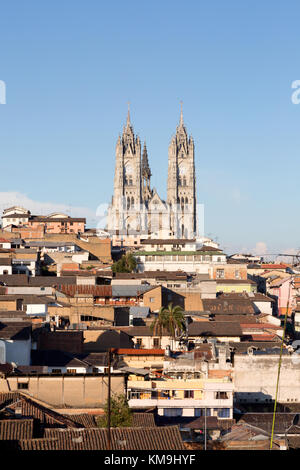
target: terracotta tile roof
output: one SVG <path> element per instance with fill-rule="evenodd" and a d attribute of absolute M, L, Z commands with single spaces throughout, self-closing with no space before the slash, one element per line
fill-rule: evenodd
<path fill-rule="evenodd" d="M 111 297 L 112 295 L 112 287 L 108 285 L 97 285 L 99 286 L 91 285 L 75 285 L 71 284 L 73 285 L 62 285 L 56 288 L 59 290 L 59 291 L 69 296 L 73 297 L 77 295 L 88 295 L 100 297 Z"/>
<path fill-rule="evenodd" d="M 285 269 L 290 266 L 288 265 L 283 263 L 281 264 L 275 264 L 269 263 L 271 264 L 261 264 L 261 268 L 264 269 Z"/>
<path fill-rule="evenodd" d="M 239 323 L 234 321 L 230 322 L 206 321 L 208 322 L 193 322 L 188 325 L 188 334 L 191 338 L 191 336 L 242 336 L 243 334 L 241 327 Z"/>
<path fill-rule="evenodd" d="M 151 413 L 133 413 L 133 422 L 132 426 L 135 427 L 141 427 L 143 428 L 154 427 L 156 426 L 155 423 L 154 415 Z"/>
<path fill-rule="evenodd" d="M 2 419 L 0 422 L 0 440 L 9 440 L 30 439 L 33 437 L 33 419 Z"/>
<path fill-rule="evenodd" d="M 141 428 L 137 427 L 125 428 L 111 428 L 111 434 L 112 444 L 111 446 L 112 450 L 184 450 L 184 446 L 178 426 L 154 427 Z M 54 429 L 50 428 L 45 430 L 45 437 L 58 439 L 58 448 L 61 450 L 107 450 L 107 429 L 100 428 L 71 430 L 63 429 Z"/>
<path fill-rule="evenodd" d="M 275 340 L 277 336 L 273 334 L 258 334 L 256 335 L 251 335 L 252 342 L 253 341 L 260 341 L 258 342 L 265 341 L 273 341 Z"/>
<path fill-rule="evenodd" d="M 287 432 L 289 434 L 296 434 L 300 436 L 300 429 L 298 425 L 299 421 L 299 413 L 292 413 L 276 412 L 274 424 L 274 432 L 280 434 Z M 261 412 L 259 413 L 245 413 L 238 422 L 241 423 L 245 423 L 263 429 L 266 433 L 271 433 L 272 429 L 273 421 L 273 413 L 271 412 L 269 413 Z"/>
<path fill-rule="evenodd" d="M 143 349 L 125 348 L 121 348 L 113 350 L 113 352 L 119 355 L 138 355 L 136 356 L 145 355 L 153 355 L 164 356 L 165 354 L 165 350 L 161 349 Z"/>
<path fill-rule="evenodd" d="M 97 427 L 97 424 L 94 415 L 87 413 L 82 413 L 80 414 L 70 414 L 66 415 L 67 417 L 82 427 L 87 428 L 93 428 Z"/>
<path fill-rule="evenodd" d="M 24 322 L 6 322 L 8 321 L 2 322 L 0 320 L 0 339 L 13 340 L 28 340 L 31 336 L 31 323 Z"/>
<path fill-rule="evenodd" d="M 18 394 L 5 394 L 0 398 L 3 400 L 2 404 L 2 408 L 7 407 L 12 410 L 20 409 L 22 417 L 34 418 L 39 420 L 43 424 L 56 424 L 57 426 L 72 427 L 81 427 L 66 416 L 60 414 L 51 409 L 44 406 L 32 399 L 31 399 L 24 395 Z"/>
<path fill-rule="evenodd" d="M 255 329 L 259 330 L 259 329 L 278 330 L 282 330 L 284 329 L 280 326 L 269 323 L 241 323 L 242 330 L 243 329 L 247 329 L 247 328 L 251 329 Z"/>
<path fill-rule="evenodd" d="M 241 324 L 245 323 L 249 323 L 253 324 L 258 322 L 258 318 L 256 316 L 244 315 L 237 315 L 239 314 L 233 315 L 225 315 L 219 314 L 221 315 L 217 315 L 211 316 L 212 321 L 233 321 L 237 322 Z"/>

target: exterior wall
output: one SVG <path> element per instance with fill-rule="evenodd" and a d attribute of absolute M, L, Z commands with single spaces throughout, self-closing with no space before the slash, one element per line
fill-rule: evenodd
<path fill-rule="evenodd" d="M 135 355 L 127 355 L 122 358 L 122 362 L 123 362 L 129 367 L 138 368 L 152 368 L 161 367 L 164 361 L 164 355 L 160 356 L 156 355 L 149 355 L 145 356 Z"/>
<path fill-rule="evenodd" d="M 12 232 L 15 234 L 16 233 L 20 234 L 21 239 L 42 239 L 44 236 L 44 225 L 40 225 L 33 228 L 34 227 L 24 227 L 12 228 Z"/>
<path fill-rule="evenodd" d="M 5 355 L 4 362 L 10 363 L 14 362 L 18 365 L 30 365 L 31 355 L 31 339 L 22 341 L 0 339 L 1 347 L 2 350 L 5 349 Z"/>
<path fill-rule="evenodd" d="M 71 376 L 67 375 L 65 376 L 51 376 L 17 377 L 7 377 L 7 379 L 0 379 L 0 392 L 14 391 L 18 391 L 18 382 L 28 383 L 28 390 L 25 392 L 30 396 L 56 407 L 83 408 L 102 408 L 107 400 L 108 388 L 108 376 L 96 375 Z M 125 387 L 125 381 L 124 376 L 111 375 L 111 392 L 118 394 L 124 393 Z"/>
<path fill-rule="evenodd" d="M 216 336 L 211 337 L 221 343 L 234 342 L 240 342 L 240 337 L 236 336 L 231 337 L 223 336 L 218 337 Z M 194 337 L 190 336 L 189 336 L 189 342 L 193 342 L 195 345 L 201 341 L 202 343 L 203 337 L 197 336 Z"/>
<path fill-rule="evenodd" d="M 9 300 L 3 301 L 0 297 L 0 311 L 16 311 L 17 307 L 17 301 L 15 300 Z"/>
<path fill-rule="evenodd" d="M 47 304 L 28 304 L 26 307 L 26 314 L 31 315 L 47 315 L 48 311 L 48 307 Z"/>
<path fill-rule="evenodd" d="M 37 221 L 29 221 L 28 224 L 32 230 L 38 230 L 40 225 L 44 226 L 45 232 L 48 233 L 73 233 L 77 234 L 79 232 L 83 233 L 85 228 L 85 222 L 74 222 L 66 220 L 63 222 L 49 219 L 45 222 Z"/>
<path fill-rule="evenodd" d="M 236 292 L 236 293 L 247 292 L 257 292 L 257 285 L 245 282 L 246 283 L 234 283 L 234 281 L 231 285 L 230 283 L 226 283 L 222 284 L 223 283 L 219 282 L 217 284 L 217 292 L 222 291 L 225 293 Z"/>
<path fill-rule="evenodd" d="M 211 277 L 213 279 L 218 279 L 221 273 L 221 271 L 224 271 L 224 279 L 238 279 L 243 280 L 243 279 L 247 280 L 247 265 L 239 264 L 233 264 L 229 263 L 231 264 L 219 264 L 212 266 L 212 270 Z"/>
<path fill-rule="evenodd" d="M 52 295 L 53 289 L 52 287 L 30 287 L 32 286 L 13 287 L 7 286 L 6 289 L 7 294 L 10 295 L 16 294 L 17 295 Z"/>
<path fill-rule="evenodd" d="M 253 302 L 255 306 L 261 313 L 265 313 L 271 315 L 272 315 L 272 302 L 265 302 L 253 301 Z"/>
<path fill-rule="evenodd" d="M 234 374 L 235 396 L 237 401 L 245 400 L 251 402 L 265 402 L 275 399 L 277 378 L 279 361 L 279 355 L 236 355 L 234 361 Z M 284 403 L 293 401 L 300 402 L 300 358 L 298 354 L 294 354 L 287 356 L 283 355 L 282 360 L 278 392 L 278 401 Z"/>
<path fill-rule="evenodd" d="M 182 271 L 190 273 L 194 273 L 205 274 L 209 275 L 210 266 L 209 262 L 203 263 L 194 259 L 197 255 L 180 255 L 176 254 L 170 255 L 138 255 L 137 253 L 138 263 L 138 268 L 140 272 L 149 271 Z"/>
<path fill-rule="evenodd" d="M 148 292 L 143 293 L 143 303 L 142 301 L 143 306 L 148 307 L 149 307 L 152 312 L 157 312 L 162 306 L 162 290 L 161 286 L 157 286 L 157 287 L 152 289 Z"/>
<path fill-rule="evenodd" d="M 227 418 L 232 418 L 233 408 L 233 383 L 227 379 L 170 380 L 161 381 L 128 381 L 128 388 L 129 406 L 133 408 L 141 408 L 149 406 L 157 406 L 158 410 L 158 414 L 163 415 L 166 410 L 181 409 L 181 416 L 196 416 L 195 409 L 202 409 L 207 408 L 212 411 L 211 415 L 214 415 L 214 409 L 228 409 L 228 414 Z M 189 398 L 185 398 L 186 391 L 193 392 L 193 397 Z M 220 398 L 220 392 L 226 393 L 227 398 Z M 138 398 L 135 392 L 138 391 Z"/>
<path fill-rule="evenodd" d="M 3 240 L 0 241 L 0 248 L 3 249 L 10 249 L 11 247 L 11 243 L 8 239 L 7 241 L 3 239 Z"/>
<path fill-rule="evenodd" d="M 194 290 L 177 290 L 176 292 L 182 296 L 184 297 L 184 309 L 187 311 L 197 311 L 202 310 L 203 304 L 202 306 L 201 295 L 200 290 L 192 291 Z"/>
<path fill-rule="evenodd" d="M 160 342 L 160 349 L 166 349 L 167 346 L 171 346 L 171 349 L 177 349 L 178 345 L 178 341 L 174 341 L 171 337 L 167 336 L 162 336 L 161 339 L 158 335 L 155 335 L 151 336 L 137 336 L 133 338 L 134 345 L 138 345 L 138 339 L 142 340 L 141 341 L 141 346 L 139 346 L 143 349 L 152 349 L 156 348 L 155 344 L 154 343 L 154 339 L 158 339 Z"/>
<path fill-rule="evenodd" d="M 6 274 L 11 275 L 12 273 L 12 266 L 10 265 L 5 265 L 1 266 L 1 260 L 0 262 L 0 275 Z"/>

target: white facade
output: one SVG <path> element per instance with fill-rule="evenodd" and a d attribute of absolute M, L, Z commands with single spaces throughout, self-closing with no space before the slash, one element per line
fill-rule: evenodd
<path fill-rule="evenodd" d="M 3 274 L 10 275 L 12 274 L 12 266 L 10 265 L 1 265 L 1 258 L 0 261 L 0 275 L 5 275 Z"/>
<path fill-rule="evenodd" d="M 28 222 L 30 215 L 30 211 L 21 207 L 15 206 L 12 207 L 4 210 L 3 209 L 2 221 L 2 225 L 3 229 L 10 225 L 23 225 L 23 224 Z"/>
<path fill-rule="evenodd" d="M 235 398 L 237 402 L 262 403 L 266 403 L 274 401 L 276 394 L 276 389 L 279 361 L 279 346 L 277 354 L 256 354 L 249 351 L 249 354 L 235 354 L 234 365 L 234 372 Z M 300 355 L 296 353 L 283 354 L 280 371 L 280 376 L 277 399 L 279 403 L 300 402 Z"/>
<path fill-rule="evenodd" d="M 195 417 L 204 415 L 204 410 L 207 410 L 207 416 L 217 416 L 220 418 L 233 418 L 233 383 L 225 380 L 212 379 L 195 381 L 196 380 L 167 380 L 160 382 L 155 382 L 155 388 L 150 381 L 128 381 L 128 403 L 131 408 L 140 408 L 157 407 L 159 416 L 170 416 Z M 195 396 L 198 391 L 202 393 L 202 399 L 192 398 L 179 398 L 183 394 L 192 395 L 192 391 Z M 165 398 L 157 398 L 156 395 L 165 393 Z M 147 392 L 152 398 L 144 398 Z M 171 398 L 167 397 L 171 394 Z"/>

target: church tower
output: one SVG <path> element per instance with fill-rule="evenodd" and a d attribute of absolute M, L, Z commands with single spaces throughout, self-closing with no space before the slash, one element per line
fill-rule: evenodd
<path fill-rule="evenodd" d="M 130 111 L 128 110 L 126 126 L 124 126 L 122 136 L 119 136 L 116 147 L 115 173 L 114 180 L 114 191 L 111 205 L 108 212 L 108 222 L 107 227 L 109 231 L 124 231 L 128 232 L 131 229 L 135 230 L 139 229 L 140 219 L 139 221 L 138 212 L 143 200 L 142 189 L 141 166 L 141 145 L 140 138 L 134 134 L 133 127 L 130 120 Z"/>
<path fill-rule="evenodd" d="M 194 142 L 192 137 L 188 136 L 183 119 L 182 106 L 181 104 L 180 122 L 176 129 L 176 133 L 170 142 L 168 156 L 168 174 L 167 197 L 167 202 L 169 206 L 171 215 L 171 228 L 173 233 L 176 238 L 192 238 L 196 236 L 196 193 L 194 151 Z"/>

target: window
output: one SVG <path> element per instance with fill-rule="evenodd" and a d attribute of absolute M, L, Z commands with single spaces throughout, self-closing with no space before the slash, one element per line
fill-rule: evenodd
<path fill-rule="evenodd" d="M 24 383 L 25 382 L 19 382 L 18 385 L 18 389 L 28 389 L 29 387 L 29 386 L 28 382 Z"/>
<path fill-rule="evenodd" d="M 185 390 L 184 393 L 184 398 L 194 398 L 194 391 L 192 390 Z"/>
<path fill-rule="evenodd" d="M 230 416 L 230 409 L 228 408 L 220 408 L 218 411 L 218 417 L 221 418 L 229 418 Z"/>
<path fill-rule="evenodd" d="M 160 339 L 158 338 L 154 338 L 153 341 L 153 347 L 155 348 L 159 348 L 160 344 Z"/>
<path fill-rule="evenodd" d="M 164 416 L 169 417 L 178 417 L 182 416 L 182 412 L 183 412 L 182 408 L 167 408 L 165 409 L 164 410 Z"/>
<path fill-rule="evenodd" d="M 155 298 L 151 297 L 150 296 L 150 300 L 149 298 L 150 302 L 154 302 L 155 300 Z"/>
<path fill-rule="evenodd" d="M 67 373 L 70 374 L 76 374 L 77 370 L 76 372 L 76 369 L 67 369 Z"/>
<path fill-rule="evenodd" d="M 52 369 L 52 373 L 55 374 L 61 374 L 61 369 Z"/>
<path fill-rule="evenodd" d="M 221 279 L 224 278 L 225 275 L 224 270 L 225 269 L 217 269 L 216 273 L 216 277 L 217 279 Z"/>
<path fill-rule="evenodd" d="M 137 338 L 136 342 L 137 344 L 137 345 L 141 346 L 142 344 L 142 338 Z"/>
<path fill-rule="evenodd" d="M 228 399 L 228 395 L 227 392 L 222 391 L 218 391 L 216 392 L 215 393 L 215 399 Z"/>
<path fill-rule="evenodd" d="M 211 411 L 208 407 L 207 409 L 203 408 L 195 408 L 195 417 L 198 417 L 205 416 L 205 410 L 206 412 L 206 417 L 211 416 Z"/>

